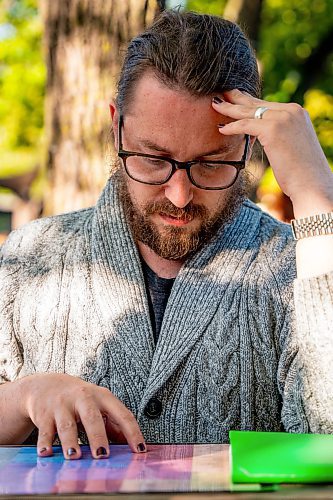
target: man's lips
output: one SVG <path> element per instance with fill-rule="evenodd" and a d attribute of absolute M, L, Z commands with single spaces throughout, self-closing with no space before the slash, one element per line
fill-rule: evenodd
<path fill-rule="evenodd" d="M 162 219 L 162 220 L 168 224 L 169 224 L 180 227 L 180 226 L 184 226 L 188 224 L 192 221 L 193 218 L 188 216 L 187 216 L 180 218 L 162 213 L 159 213 L 159 215 Z"/>

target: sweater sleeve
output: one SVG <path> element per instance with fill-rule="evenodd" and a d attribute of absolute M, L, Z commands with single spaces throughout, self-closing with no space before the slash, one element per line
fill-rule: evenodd
<path fill-rule="evenodd" d="M 311 432 L 324 433 L 333 433 L 333 272 L 329 274 L 313 278 L 296 280 L 294 286 L 294 292 L 296 323 L 297 328 L 296 332 L 299 349 L 298 355 L 301 368 L 304 394 L 304 405 L 306 409 Z"/>
<path fill-rule="evenodd" d="M 19 277 L 21 265 L 17 256 L 17 252 L 21 242 L 20 231 L 12 233 L 0 249 L 0 384 L 6 382 L 15 380 L 17 378 L 23 363 L 22 351 L 15 333 L 14 320 L 14 305 L 19 286 Z"/>
<path fill-rule="evenodd" d="M 294 283 L 294 309 L 287 315 L 282 336 L 285 340 L 279 366 L 279 380 L 283 396 L 282 419 L 285 429 L 289 432 L 333 433 L 333 273 L 305 279 L 296 279 Z"/>

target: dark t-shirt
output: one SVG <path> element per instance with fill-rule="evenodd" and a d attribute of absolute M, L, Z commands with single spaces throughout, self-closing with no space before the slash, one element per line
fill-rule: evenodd
<path fill-rule="evenodd" d="M 149 306 L 150 316 L 154 335 L 155 343 L 157 342 L 161 327 L 163 318 L 167 303 L 175 278 L 168 279 L 159 277 L 143 260 L 142 262 L 143 272 L 146 286 Z"/>

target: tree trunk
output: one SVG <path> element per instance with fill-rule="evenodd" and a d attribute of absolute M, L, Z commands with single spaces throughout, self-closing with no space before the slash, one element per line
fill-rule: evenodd
<path fill-rule="evenodd" d="M 121 52 L 132 37 L 144 29 L 164 6 L 164 2 L 156 0 L 41 0 L 41 4 L 45 26 L 45 39 L 48 75 L 46 98 L 47 166 L 48 186 L 45 193 L 44 204 L 44 215 L 65 212 L 93 205 L 105 183 L 109 170 L 108 161 L 112 148 L 110 141 L 110 119 L 108 105 L 114 94 L 115 86 L 122 58 Z"/>
<path fill-rule="evenodd" d="M 260 24 L 260 18 L 263 0 L 228 0 L 224 10 L 223 16 L 229 20 L 239 24 L 240 26 L 250 39 L 253 46 L 256 50 L 258 47 L 258 39 Z"/>

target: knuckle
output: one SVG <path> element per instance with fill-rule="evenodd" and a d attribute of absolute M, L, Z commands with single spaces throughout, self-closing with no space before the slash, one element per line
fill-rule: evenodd
<path fill-rule="evenodd" d="M 51 432 L 47 430 L 39 429 L 38 436 L 39 440 L 48 440 L 52 438 L 52 434 Z"/>
<path fill-rule="evenodd" d="M 100 443 L 106 441 L 107 441 L 106 434 L 107 433 L 94 432 L 96 433 L 92 432 L 94 433 L 90 433 L 88 437 L 89 437 L 89 440 L 92 444 L 92 442 L 96 442 Z"/>
<path fill-rule="evenodd" d="M 303 110 L 302 106 L 297 103 L 289 103 L 289 105 L 288 106 L 290 111 L 294 113 L 299 113 L 297 114 L 303 113 L 304 109 Z"/>
<path fill-rule="evenodd" d="M 77 428 L 76 424 L 74 420 L 69 419 L 67 420 L 61 420 L 61 421 L 57 423 L 57 429 L 58 433 L 64 433 L 72 431 Z"/>
<path fill-rule="evenodd" d="M 99 391 L 102 396 L 109 397 L 111 394 L 110 390 L 105 387 L 98 387 Z"/>
<path fill-rule="evenodd" d="M 90 388 L 88 386 L 84 385 L 80 385 L 78 388 L 78 393 L 83 396 L 91 394 L 90 393 Z"/>

